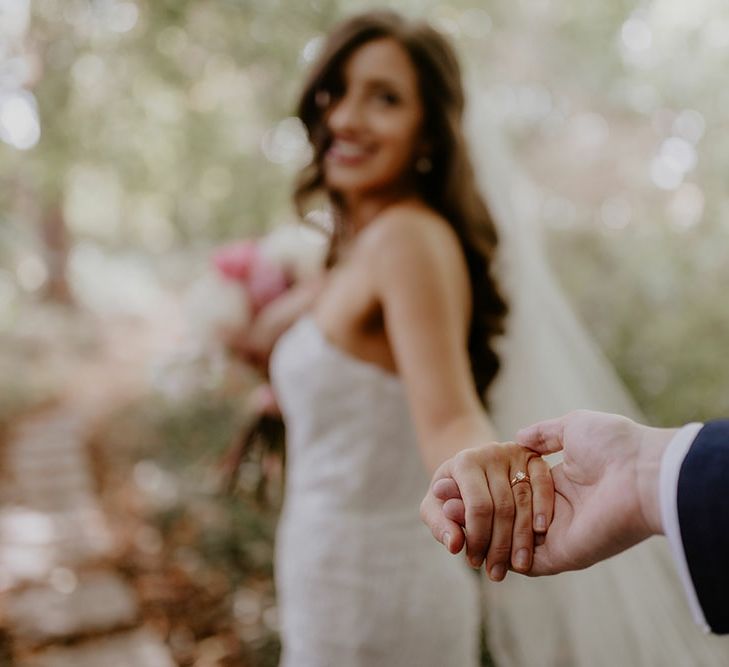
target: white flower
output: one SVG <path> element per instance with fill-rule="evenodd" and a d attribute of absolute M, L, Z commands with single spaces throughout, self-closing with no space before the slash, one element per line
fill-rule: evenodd
<path fill-rule="evenodd" d="M 324 263 L 328 242 L 327 238 L 319 231 L 304 224 L 296 223 L 285 223 L 275 228 L 260 241 L 261 254 L 269 260 L 290 271 L 295 282 L 308 278 L 321 271 Z"/>
<path fill-rule="evenodd" d="M 242 330 L 251 322 L 251 304 L 246 290 L 241 284 L 222 277 L 215 269 L 211 269 L 193 283 L 186 297 L 186 310 L 191 334 L 195 341 L 204 346 L 221 344 L 230 333 Z"/>

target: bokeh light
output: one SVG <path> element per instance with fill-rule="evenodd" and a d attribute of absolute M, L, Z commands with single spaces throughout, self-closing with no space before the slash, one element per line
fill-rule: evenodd
<path fill-rule="evenodd" d="M 298 118 L 290 117 L 284 119 L 278 123 L 263 136 L 261 143 L 261 149 L 268 160 L 276 164 L 299 166 L 306 164 L 312 159 L 312 153 L 304 126 Z"/>
<path fill-rule="evenodd" d="M 36 101 L 32 93 L 22 90 L 4 94 L 0 93 L 0 139 L 14 147 L 20 150 L 27 150 L 32 148 L 39 142 L 41 130 Z"/>

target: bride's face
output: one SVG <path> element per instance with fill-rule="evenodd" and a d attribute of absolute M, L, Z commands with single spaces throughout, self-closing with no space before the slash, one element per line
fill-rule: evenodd
<path fill-rule="evenodd" d="M 408 54 L 400 44 L 391 38 L 382 38 L 367 43 L 355 51 L 343 65 L 341 76 L 342 90 L 331 91 L 332 97 L 324 119 L 333 139 L 324 159 L 324 172 L 327 187 L 349 196 L 405 189 L 411 181 L 414 163 L 422 149 L 421 135 L 424 112 L 419 90 L 417 73 Z"/>

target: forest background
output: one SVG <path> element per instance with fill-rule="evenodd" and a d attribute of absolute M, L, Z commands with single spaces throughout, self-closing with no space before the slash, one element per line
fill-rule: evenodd
<path fill-rule="evenodd" d="M 294 218 L 290 197 L 293 178 L 308 156 L 304 134 L 293 115 L 297 91 L 327 29 L 339 18 L 375 4 L 327 0 L 0 0 L 0 423 L 6 433 L 17 420 L 60 401 L 73 385 L 75 368 L 102 357 L 111 331 L 124 363 L 141 371 L 135 392 L 118 400 L 99 425 L 105 460 L 125 460 L 133 489 L 151 497 L 132 513 L 146 532 L 150 551 L 181 554 L 182 569 L 227 571 L 226 608 L 240 613 L 236 634 L 265 664 L 275 652 L 275 608 L 269 587 L 270 539 L 276 512 L 215 491 L 219 461 L 250 417 L 249 391 L 257 381 L 250 373 L 233 381 L 207 360 L 196 360 L 199 382 L 190 388 L 172 371 L 184 346 L 184 294 L 208 266 L 212 249 L 229 240 L 257 236 Z M 378 3 L 429 20 L 452 39 L 463 62 L 470 98 L 479 100 L 503 129 L 521 179 L 529 184 L 529 210 L 554 268 L 574 307 L 607 354 L 651 423 L 665 425 L 729 415 L 729 311 L 727 307 L 729 216 L 729 6 L 722 0 L 656 0 L 589 3 L 572 0 L 448 1 L 404 0 Z M 198 515 L 206 526 L 180 538 L 179 518 Z M 104 488 L 112 511 L 126 512 L 130 504 Z M 196 629 L 181 646 L 198 645 L 205 632 Z"/>

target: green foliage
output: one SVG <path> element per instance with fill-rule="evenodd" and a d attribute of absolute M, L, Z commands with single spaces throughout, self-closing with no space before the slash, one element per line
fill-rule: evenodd
<path fill-rule="evenodd" d="M 646 233 L 645 229 L 602 237 L 600 246 L 595 244 L 591 234 L 570 232 L 555 235 L 553 256 L 571 258 L 559 267 L 574 296 L 577 308 L 616 366 L 630 389 L 653 423 L 667 426 L 729 414 L 729 366 L 726 362 L 725 344 L 729 337 L 729 312 L 719 305 L 725 300 L 724 286 L 729 283 L 729 266 L 723 260 L 723 247 L 695 230 L 678 235 L 657 226 Z"/>
<path fill-rule="evenodd" d="M 141 432 L 141 438 L 136 441 L 136 454 L 143 457 L 151 455 L 163 466 L 184 469 L 197 464 L 208 464 L 220 457 L 232 440 L 239 425 L 240 415 L 236 401 L 223 399 L 218 396 L 202 395 L 181 403 L 170 403 L 159 399 L 145 400 L 142 405 L 136 405 L 132 408 L 135 422 L 148 427 Z M 166 443 L 164 448 L 159 447 L 160 442 Z"/>
<path fill-rule="evenodd" d="M 290 173 L 265 159 L 260 150 L 261 137 L 276 121 L 291 113 L 298 76 L 291 74 L 302 70 L 298 60 L 303 45 L 327 23 L 323 14 L 303 5 L 284 12 L 275 4 L 189 1 L 139 3 L 139 21 L 129 33 L 115 33 L 101 4 L 44 2 L 35 7 L 31 36 L 46 67 L 36 89 L 43 131 L 40 144 L 28 154 L 29 179 L 46 207 L 68 198 L 69 180 L 78 166 L 100 173 L 116 196 L 107 214 L 121 218 L 121 225 L 99 219 L 96 228 L 83 229 L 81 234 L 117 244 L 146 245 L 155 250 L 154 234 L 136 228 L 135 216 L 152 200 L 161 236 L 183 242 L 238 235 L 264 228 L 289 213 Z"/>

